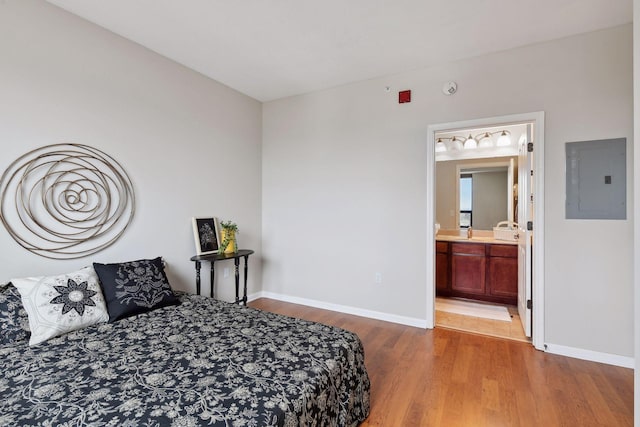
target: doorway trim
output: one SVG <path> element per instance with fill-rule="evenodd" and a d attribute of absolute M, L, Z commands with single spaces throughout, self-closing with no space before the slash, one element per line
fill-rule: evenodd
<path fill-rule="evenodd" d="M 534 136 L 533 169 L 534 173 L 533 180 L 535 198 L 534 209 L 534 228 L 532 277 L 532 344 L 536 349 L 545 351 L 544 336 L 544 228 L 544 111 L 525 113 L 429 125 L 427 139 L 427 185 L 426 240 L 428 246 L 426 264 L 426 275 L 427 279 L 426 288 L 426 327 L 432 330 L 435 326 L 435 178 L 435 133 L 439 132 L 470 128 L 498 126 L 526 122 L 533 122 Z"/>

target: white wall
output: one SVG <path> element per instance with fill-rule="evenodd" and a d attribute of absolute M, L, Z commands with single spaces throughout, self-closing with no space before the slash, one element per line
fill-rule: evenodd
<path fill-rule="evenodd" d="M 94 262 L 113 262 L 159 256 L 168 261 L 168 277 L 175 288 L 195 291 L 194 266 L 189 259 L 195 252 L 190 220 L 192 216 L 215 216 L 236 221 L 240 227 L 239 244 L 260 250 L 261 220 L 261 104 L 254 100 L 45 2 L 22 0 L 0 3 L 0 171 L 27 151 L 46 145 L 64 142 L 76 142 L 101 149 L 121 163 L 133 181 L 137 205 L 134 220 L 123 236 L 111 247 L 90 257 L 67 261 L 49 260 L 30 253 L 18 246 L 4 229 L 0 228 L 0 283 L 19 276 L 67 272 Z M 260 288 L 260 262 L 258 256 L 250 260 L 250 293 Z M 233 293 L 232 279 L 220 278 L 221 297 L 230 300 Z M 205 273 L 204 284 L 208 290 L 208 277 Z"/>
<path fill-rule="evenodd" d="M 629 357 L 633 357 L 632 208 L 632 29 L 629 25 L 378 79 L 266 103 L 263 109 L 263 281 L 264 291 L 425 320 L 427 276 L 425 258 L 434 254 L 426 242 L 426 180 L 433 172 L 426 170 L 427 125 L 536 111 L 545 111 L 545 222 L 545 267 L 546 343 Z M 569 221 L 564 219 L 564 142 L 618 137 L 628 137 L 628 221 Z M 440 93 L 444 81 L 456 80 L 459 92 L 450 98 Z M 411 104 L 397 104 L 397 91 L 407 89 L 413 90 Z M 374 283 L 374 272 L 382 273 L 382 284 Z"/>

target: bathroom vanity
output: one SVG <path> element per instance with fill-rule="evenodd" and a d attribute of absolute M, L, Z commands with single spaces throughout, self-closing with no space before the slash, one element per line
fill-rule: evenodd
<path fill-rule="evenodd" d="M 513 305 L 517 305 L 518 289 L 518 249 L 517 242 L 496 240 L 490 237 L 474 237 L 470 239 L 458 236 L 436 236 L 436 292 L 438 296 L 458 297 Z"/>

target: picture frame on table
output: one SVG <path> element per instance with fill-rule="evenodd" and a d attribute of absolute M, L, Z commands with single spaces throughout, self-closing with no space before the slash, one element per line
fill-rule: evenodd
<path fill-rule="evenodd" d="M 220 244 L 219 240 L 218 223 L 217 218 L 213 217 L 192 217 L 192 224 L 197 256 L 198 255 L 215 254 L 219 252 L 219 248 Z"/>

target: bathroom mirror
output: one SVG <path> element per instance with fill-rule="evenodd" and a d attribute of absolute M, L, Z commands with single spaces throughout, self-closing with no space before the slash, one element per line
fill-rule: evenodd
<path fill-rule="evenodd" d="M 436 161 L 436 221 L 442 229 L 454 229 L 471 227 L 480 230 L 491 230 L 498 222 L 506 220 L 514 220 L 514 212 L 517 201 L 514 195 L 514 178 L 516 171 L 517 158 L 515 156 L 478 159 Z"/>

